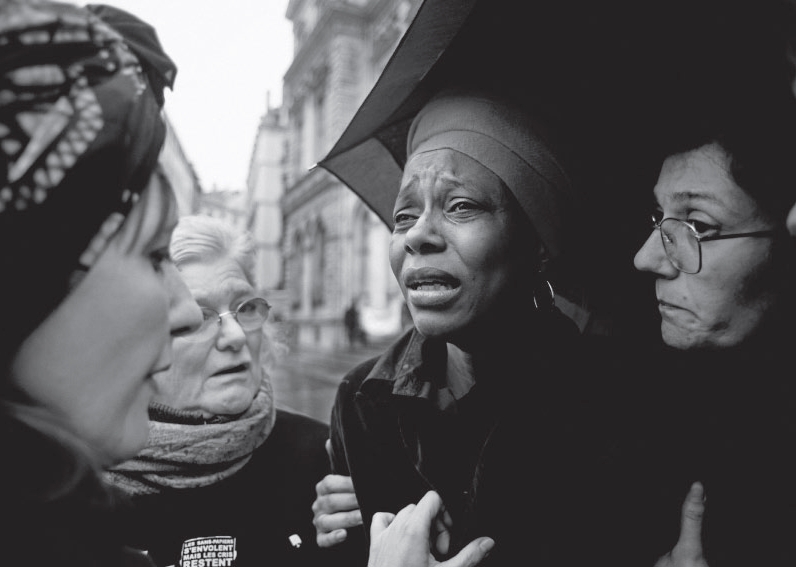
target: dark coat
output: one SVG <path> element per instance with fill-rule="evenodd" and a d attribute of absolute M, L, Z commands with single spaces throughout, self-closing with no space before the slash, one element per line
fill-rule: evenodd
<path fill-rule="evenodd" d="M 154 567 L 150 559 L 124 546 L 124 530 L 115 514 L 114 494 L 88 460 L 81 456 L 79 448 L 44 434 L 22 422 L 0 412 L 0 446 L 6 457 L 0 471 L 0 508 L 6 520 L 0 534 L 0 546 L 5 564 L 31 567 Z"/>
<path fill-rule="evenodd" d="M 445 347 L 410 330 L 380 357 L 363 362 L 342 380 L 332 412 L 333 469 L 340 474 L 351 474 L 366 527 L 376 511 L 398 511 L 407 504 L 416 502 L 431 488 L 438 491 L 454 521 L 452 544 L 455 551 L 474 537 L 488 535 L 497 540 L 489 564 L 553 564 L 557 551 L 550 534 L 561 532 L 561 514 L 556 500 L 561 488 L 563 456 L 572 449 L 574 398 L 579 338 L 574 326 L 558 314 L 540 325 L 541 335 L 529 327 L 518 339 L 526 348 L 517 350 L 518 357 L 496 368 L 490 384 L 477 383 L 457 404 L 455 412 L 438 410 L 434 400 L 444 375 Z"/>
<path fill-rule="evenodd" d="M 579 546 L 571 546 L 572 564 L 626 566 L 651 565 L 674 546 L 679 536 L 681 505 L 692 482 L 702 481 L 707 499 L 703 527 L 704 556 L 711 567 L 755 566 L 780 567 L 796 565 L 796 460 L 793 455 L 796 444 L 796 384 L 787 369 L 791 359 L 786 335 L 743 348 L 713 352 L 683 353 L 657 345 L 612 345 L 601 353 L 611 366 L 611 379 L 599 378 L 600 392 L 594 392 L 602 411 L 594 414 L 595 427 L 591 433 L 600 440 L 588 461 L 588 474 L 583 474 L 567 493 L 580 510 L 571 530 L 578 535 Z"/>
<path fill-rule="evenodd" d="M 250 461 L 234 475 L 208 487 L 186 490 L 173 490 L 137 498 L 125 512 L 124 518 L 130 534 L 129 545 L 148 551 L 159 567 L 179 565 L 184 542 L 198 537 L 197 545 L 222 545 L 234 538 L 238 558 L 224 566 L 241 567 L 269 565 L 307 567 L 334 564 L 334 552 L 328 554 L 317 548 L 312 507 L 315 496 L 315 485 L 330 470 L 328 457 L 324 445 L 329 433 L 328 426 L 304 415 L 278 410 L 274 428 L 265 442 L 254 453 Z M 209 567 L 214 564 L 184 560 L 181 567 Z M 301 547 L 294 547 L 289 539 L 295 534 L 300 538 Z"/>

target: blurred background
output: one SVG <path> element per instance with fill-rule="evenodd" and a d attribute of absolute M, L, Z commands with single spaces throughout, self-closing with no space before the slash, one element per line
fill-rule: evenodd
<path fill-rule="evenodd" d="M 123 8 L 151 23 L 179 68 L 173 94 L 167 91 L 165 108 L 170 130 L 161 160 L 177 192 L 181 214 L 201 213 L 224 218 L 255 233 L 258 251 L 256 272 L 261 293 L 273 306 L 272 316 L 282 323 L 291 352 L 274 377 L 278 402 L 328 422 L 336 387 L 345 372 L 364 359 L 380 352 L 408 323 L 403 300 L 386 260 L 390 231 L 355 194 L 325 170 L 311 167 L 330 150 L 372 87 L 420 5 L 419 0 L 230 0 L 222 5 L 202 1 L 166 0 L 111 0 L 106 3 Z"/>

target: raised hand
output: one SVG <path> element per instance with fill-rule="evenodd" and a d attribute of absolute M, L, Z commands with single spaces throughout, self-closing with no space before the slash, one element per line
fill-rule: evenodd
<path fill-rule="evenodd" d="M 450 518 L 445 512 L 441 499 L 435 491 L 428 491 L 417 504 L 410 504 L 395 514 L 380 512 L 374 515 L 370 530 L 371 540 L 368 567 L 473 567 L 479 564 L 487 555 L 494 545 L 494 540 L 487 537 L 476 538 L 452 558 L 441 562 L 436 559 L 432 550 L 442 555 L 448 551 L 449 535 L 448 531 Z"/>
<path fill-rule="evenodd" d="M 705 507 L 704 487 L 698 481 L 691 486 L 682 506 L 681 521 L 681 529 L 679 538 L 673 549 L 656 562 L 655 567 L 709 567 L 703 556 L 701 535 L 702 529 L 702 523 Z"/>

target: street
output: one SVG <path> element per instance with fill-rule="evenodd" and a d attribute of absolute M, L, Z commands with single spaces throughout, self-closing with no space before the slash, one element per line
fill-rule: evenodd
<path fill-rule="evenodd" d="M 381 341 L 367 346 L 358 346 L 353 349 L 346 347 L 337 352 L 321 352 L 302 350 L 291 351 L 274 372 L 272 378 L 277 406 L 297 411 L 328 423 L 338 384 L 346 373 L 359 363 L 382 352 L 390 341 Z"/>

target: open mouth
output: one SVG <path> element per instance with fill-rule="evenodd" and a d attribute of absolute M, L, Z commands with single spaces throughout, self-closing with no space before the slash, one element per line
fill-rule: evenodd
<path fill-rule="evenodd" d="M 214 373 L 214 376 L 229 374 L 234 374 L 243 372 L 248 371 L 249 365 L 244 363 L 218 371 L 218 372 Z"/>
<path fill-rule="evenodd" d="M 415 291 L 440 291 L 449 290 L 459 286 L 451 282 L 435 280 L 428 280 L 426 281 L 418 281 L 409 283 L 408 288 Z"/>

